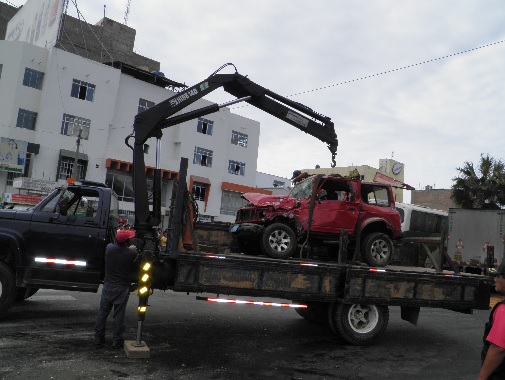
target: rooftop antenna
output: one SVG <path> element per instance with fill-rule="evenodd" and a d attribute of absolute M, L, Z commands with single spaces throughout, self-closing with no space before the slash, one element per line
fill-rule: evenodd
<path fill-rule="evenodd" d="M 128 0 L 126 9 L 124 19 L 124 25 L 127 25 L 128 17 L 129 16 L 130 6 L 131 0 Z"/>

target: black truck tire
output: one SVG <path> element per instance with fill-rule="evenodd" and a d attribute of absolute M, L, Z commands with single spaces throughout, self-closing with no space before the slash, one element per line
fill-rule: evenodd
<path fill-rule="evenodd" d="M 328 309 L 329 303 L 325 302 L 310 302 L 306 303 L 307 308 L 295 308 L 295 310 L 301 317 L 310 322 L 317 325 L 328 325 Z"/>
<path fill-rule="evenodd" d="M 4 263 L 0 261 L 0 318 L 4 315 L 14 302 L 17 294 L 17 290 L 15 282 L 15 276 L 11 268 Z"/>
<path fill-rule="evenodd" d="M 328 320 L 332 331 L 348 343 L 355 345 L 364 346 L 373 344 L 384 334 L 389 320 L 389 310 L 387 306 L 358 304 L 352 304 L 332 303 L 329 308 Z"/>
<path fill-rule="evenodd" d="M 369 265 L 375 267 L 383 267 L 387 265 L 391 260 L 393 256 L 394 251 L 393 244 L 389 236 L 383 233 L 375 232 L 365 237 L 363 244 L 361 247 L 361 253 L 363 261 Z"/>
<path fill-rule="evenodd" d="M 264 229 L 261 241 L 261 249 L 269 257 L 277 259 L 285 259 L 291 257 L 295 252 L 297 248 L 297 240 L 295 232 L 287 225 L 282 223 L 273 223 Z"/>

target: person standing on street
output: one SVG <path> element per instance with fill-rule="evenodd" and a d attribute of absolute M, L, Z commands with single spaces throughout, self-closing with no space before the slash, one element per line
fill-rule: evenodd
<path fill-rule="evenodd" d="M 114 307 L 113 318 L 113 348 L 119 348 L 123 347 L 125 326 L 124 316 L 129 297 L 130 287 L 131 283 L 135 281 L 138 273 L 138 264 L 136 263 L 137 253 L 135 249 L 129 248 L 130 244 L 130 239 L 135 236 L 135 232 L 130 230 L 118 230 L 116 237 L 117 244 L 111 243 L 107 245 L 105 255 L 105 272 L 104 283 L 102 289 L 99 312 L 97 317 L 94 331 L 95 345 L 102 348 L 105 340 L 106 324 L 107 317 Z"/>
<path fill-rule="evenodd" d="M 478 379 L 483 380 L 488 379 L 492 380 L 497 379 L 505 379 L 505 300 L 496 304 L 493 308 L 490 315 L 488 324 L 486 323 L 483 337 L 484 345 L 481 353 L 482 365 Z M 496 291 L 505 295 L 505 259 L 500 265 L 494 275 L 495 285 Z"/>

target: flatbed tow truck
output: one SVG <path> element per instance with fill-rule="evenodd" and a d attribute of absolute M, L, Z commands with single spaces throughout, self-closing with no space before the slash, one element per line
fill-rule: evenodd
<path fill-rule="evenodd" d="M 160 141 L 163 129 L 216 111 L 237 101 L 244 101 L 327 143 L 334 165 L 338 143 L 331 119 L 262 87 L 237 72 L 230 74 L 214 73 L 205 80 L 137 115 L 134 124 L 134 133 L 124 141 L 133 151 L 133 163 L 135 202 L 135 226 L 140 262 L 140 271 L 138 283 L 138 327 L 134 347 L 143 347 L 142 332 L 150 295 L 154 288 L 179 292 L 217 294 L 218 298 L 203 298 L 210 301 L 234 302 L 220 296 L 271 297 L 293 301 L 285 304 L 266 302 L 267 305 L 292 307 L 304 318 L 312 322 L 328 324 L 335 333 L 351 344 L 366 345 L 376 342 L 385 331 L 389 317 L 389 306 L 400 306 L 402 318 L 416 325 L 421 307 L 443 308 L 470 314 L 473 309 L 489 309 L 491 280 L 484 276 L 412 267 L 372 267 L 352 262 L 273 258 L 240 254 L 218 255 L 204 252 L 180 250 L 180 241 L 184 231 L 183 214 L 189 207 L 185 202 L 187 190 L 186 180 L 188 160 L 182 159 L 172 204 L 169 240 L 165 251 L 160 251 L 155 228 L 161 221 L 161 194 Z M 4 314 L 20 294 L 42 288 L 97 292 L 103 278 L 105 244 L 116 239 L 118 201 L 115 192 L 103 185 L 87 182 L 57 189 L 38 205 L 28 211 L 0 210 L 0 316 Z M 223 105 L 217 104 L 180 114 L 184 108 L 219 87 L 239 99 Z M 147 184 L 143 145 L 151 137 L 157 138 L 156 166 L 151 207 Z M 128 141 L 135 137 L 133 147 Z"/>
<path fill-rule="evenodd" d="M 440 307 L 470 314 L 473 309 L 489 309 L 491 282 L 489 278 L 413 267 L 371 267 L 338 262 L 291 259 L 286 260 L 240 254 L 218 255 L 201 252 L 179 252 L 184 210 L 190 208 L 184 201 L 186 192 L 187 159 L 182 159 L 173 204 L 169 241 L 165 252 L 156 252 L 156 239 L 152 234 L 152 228 L 158 224 L 160 212 L 160 186 L 155 183 L 153 193 L 153 209 L 149 210 L 142 145 L 151 137 L 161 138 L 161 130 L 184 121 L 200 117 L 239 101 L 244 101 L 325 142 L 332 155 L 332 166 L 334 166 L 338 141 L 330 118 L 317 113 L 310 108 L 274 93 L 254 83 L 236 71 L 234 74 L 213 74 L 202 82 L 138 115 L 134 124 L 135 141 L 134 145 L 135 227 L 144 243 L 143 255 L 145 262 L 154 263 L 154 282 L 148 285 L 161 289 L 171 289 L 178 292 L 215 293 L 219 295 L 257 297 L 273 297 L 295 301 L 290 306 L 308 321 L 328 324 L 335 333 L 351 344 L 366 345 L 376 342 L 385 331 L 389 317 L 388 306 L 400 306 L 402 318 L 416 325 L 421 307 Z M 221 106 L 215 105 L 173 116 L 219 86 L 239 99 Z M 137 344 L 140 340 L 148 294 L 142 295 L 139 289 L 139 320 Z"/>

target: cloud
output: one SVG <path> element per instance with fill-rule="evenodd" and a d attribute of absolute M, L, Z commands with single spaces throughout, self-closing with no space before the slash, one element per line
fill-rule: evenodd
<path fill-rule="evenodd" d="M 174 2 L 151 0 L 147 2 L 132 0 L 128 24 L 137 30 L 135 50 L 158 61 L 168 78 L 191 85 L 203 79 L 224 63 L 233 62 L 240 72 L 261 85 L 310 107 L 317 112 L 331 117 L 340 140 L 337 165 L 361 164 L 377 166 L 379 159 L 392 156 L 405 164 L 406 181 L 416 186 L 433 185 L 449 188 L 458 167 L 466 160 L 478 162 L 481 152 L 503 159 L 505 108 L 505 34 L 505 5 L 502 0 L 486 0 L 479 2 L 471 0 L 338 1 L 316 0 L 255 0 L 197 0 Z M 329 165 L 331 156 L 324 143 L 252 107 L 237 105 L 231 111 L 261 122 L 258 171 L 287 176 L 295 169 Z M 103 4 L 96 1 L 79 1 L 79 5 L 88 22 L 97 22 L 103 15 Z M 121 22 L 124 16 L 126 0 L 106 1 L 108 17 Z M 208 100 L 221 102 L 232 97 L 217 90 Z M 487 47 L 475 50 L 470 49 L 494 43 Z M 69 14 L 75 13 L 70 3 Z"/>

